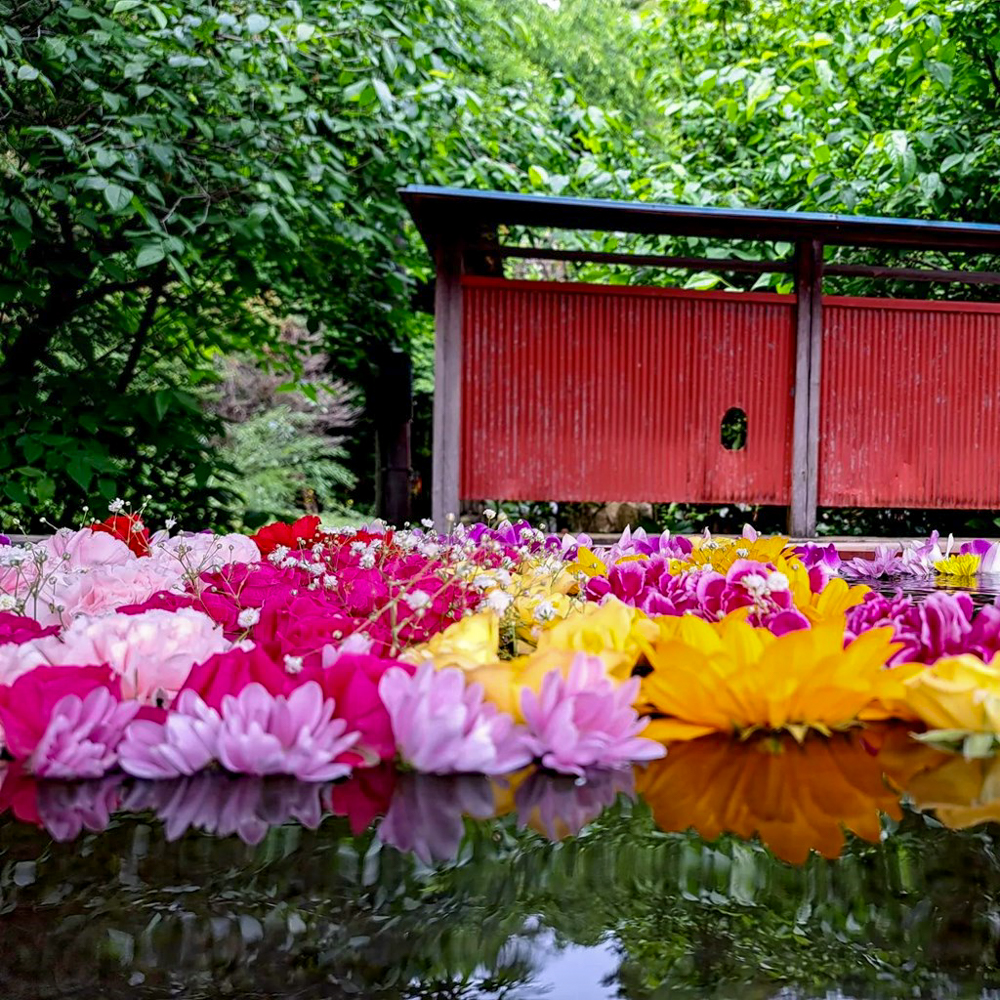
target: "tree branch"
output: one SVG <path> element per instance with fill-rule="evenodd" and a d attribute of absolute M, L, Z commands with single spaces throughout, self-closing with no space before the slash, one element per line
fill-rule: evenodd
<path fill-rule="evenodd" d="M 150 290 L 125 363 L 116 384 L 116 390 L 120 393 L 126 390 L 135 376 L 139 361 L 152 325 L 167 278 L 167 263 L 163 260 L 157 267 L 150 281 Z"/>

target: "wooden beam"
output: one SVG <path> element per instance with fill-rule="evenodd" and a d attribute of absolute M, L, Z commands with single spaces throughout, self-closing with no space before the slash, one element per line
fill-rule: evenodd
<path fill-rule="evenodd" d="M 1000 273 L 926 268 L 912 268 L 857 264 L 829 264 L 824 267 L 824 275 L 853 276 L 884 280 L 906 280 L 911 281 L 974 284 L 1000 285 Z"/>
<path fill-rule="evenodd" d="M 464 258 L 462 240 L 453 235 L 439 241 L 436 256 L 437 271 L 435 289 L 435 384 L 433 412 L 432 516 L 438 531 L 447 531 L 450 525 L 449 514 L 456 519 L 460 513 L 459 481 L 462 367 L 462 297 L 461 280 Z"/>
<path fill-rule="evenodd" d="M 793 273 L 794 265 L 787 261 L 757 261 L 728 258 L 712 258 L 689 256 L 650 255 L 532 247 L 501 246 L 492 250 L 504 258 L 514 258 L 589 263 L 618 264 L 635 267 L 643 266 L 743 273 Z"/>
<path fill-rule="evenodd" d="M 814 240 L 804 240 L 797 243 L 795 283 L 797 305 L 796 314 L 796 338 L 791 483 L 791 502 L 789 510 L 789 533 L 796 536 L 811 536 L 815 533 L 818 472 L 819 362 L 822 329 L 821 322 L 822 244 Z"/>

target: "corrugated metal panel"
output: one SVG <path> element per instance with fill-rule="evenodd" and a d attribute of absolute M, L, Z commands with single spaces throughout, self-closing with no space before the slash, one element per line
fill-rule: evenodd
<path fill-rule="evenodd" d="M 463 280 L 463 381 L 460 495 L 465 499 L 592 501 L 632 500 L 787 504 L 789 496 L 794 364 L 794 297 L 760 293 L 736 294 L 469 278 Z M 721 420 L 731 406 L 747 413 L 747 447 L 727 452 L 720 440 Z"/>
<path fill-rule="evenodd" d="M 825 297 L 819 452 L 819 503 L 824 506 L 874 506 L 945 508 L 987 508 L 1000 506 L 1000 305 L 973 303 L 931 303 L 919 301 Z"/>

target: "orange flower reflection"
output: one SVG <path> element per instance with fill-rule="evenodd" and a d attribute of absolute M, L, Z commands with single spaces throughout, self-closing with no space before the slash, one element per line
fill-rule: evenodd
<path fill-rule="evenodd" d="M 1000 820 L 1000 757 L 972 759 L 935 750 L 937 766 L 917 774 L 907 785 L 906 789 L 916 808 L 923 810 L 932 810 L 941 823 L 952 829 L 964 829 L 981 823 Z"/>
<path fill-rule="evenodd" d="M 636 770 L 636 789 L 648 803 L 659 826 L 666 831 L 681 831 L 691 828 L 710 841 L 727 832 L 748 839 L 756 835 L 779 857 L 794 864 L 802 864 L 812 849 L 829 858 L 837 858 L 844 848 L 846 828 L 867 841 L 878 842 L 881 832 L 880 813 L 901 819 L 899 796 L 884 780 L 883 751 L 890 752 L 897 770 L 911 745 L 915 753 L 923 755 L 923 749 L 902 730 L 898 739 L 888 730 L 870 732 L 856 731 L 827 738 L 810 737 L 800 744 L 789 736 L 756 737 L 743 743 L 717 734 L 671 745 L 666 758 Z"/>

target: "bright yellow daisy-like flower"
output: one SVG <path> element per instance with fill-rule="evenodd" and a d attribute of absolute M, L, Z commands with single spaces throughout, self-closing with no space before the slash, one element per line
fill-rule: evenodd
<path fill-rule="evenodd" d="M 759 730 L 786 730 L 801 740 L 810 728 L 825 734 L 857 724 L 861 711 L 874 702 L 890 703 L 903 697 L 902 679 L 912 671 L 884 668 L 887 661 L 900 646 L 892 641 L 892 628 L 873 629 L 843 647 L 845 619 L 835 616 L 813 627 L 776 636 L 766 629 L 751 627 L 736 614 L 716 623 L 707 623 L 691 616 L 657 619 L 660 635 L 645 651 L 653 670 L 643 681 L 642 695 L 646 711 L 662 716 L 651 723 L 644 735 L 664 740 L 687 739 L 713 732 L 746 734 Z"/>
<path fill-rule="evenodd" d="M 979 572 L 981 560 L 979 555 L 972 554 L 950 556 L 934 562 L 934 569 L 939 575 L 951 578 L 966 578 L 974 576 Z"/>

